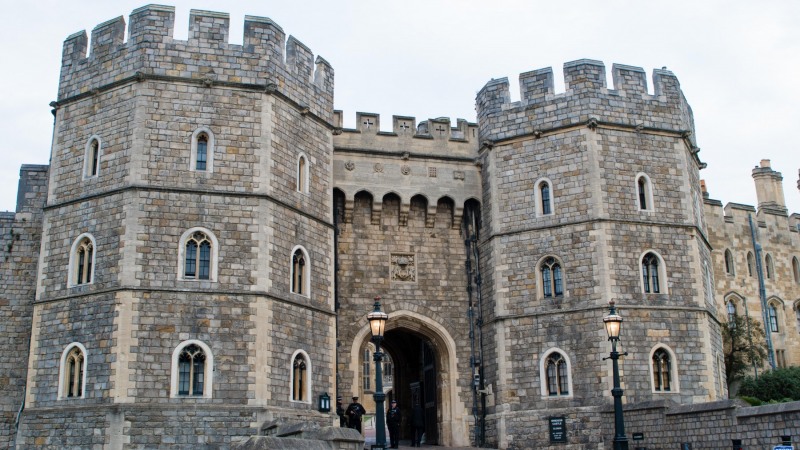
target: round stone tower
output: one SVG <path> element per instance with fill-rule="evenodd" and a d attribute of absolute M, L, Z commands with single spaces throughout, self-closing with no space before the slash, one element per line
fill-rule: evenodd
<path fill-rule="evenodd" d="M 483 226 L 481 241 L 484 304 L 485 382 L 494 388 L 487 415 L 487 439 L 502 448 L 529 448 L 549 445 L 548 417 L 564 417 L 571 442 L 591 448 L 612 430 L 599 424 L 614 419 L 601 413 L 610 409 L 611 362 L 602 360 L 611 350 L 601 321 L 613 299 L 624 320 L 620 347 L 627 354 L 620 363 L 626 403 L 665 399 L 688 403 L 725 398 L 720 332 L 714 314 L 708 241 L 704 229 L 698 171 L 704 166 L 697 157 L 691 113 L 674 74 L 665 70 L 653 71 L 654 94 L 648 93 L 644 71 L 636 67 L 613 65 L 614 90 L 606 87 L 606 71 L 601 61 L 581 60 L 564 64 L 565 93 L 554 94 L 552 69 L 533 71 L 520 75 L 521 102 L 510 103 L 507 79 L 491 80 L 476 96 L 481 148 L 483 191 Z"/>
<path fill-rule="evenodd" d="M 317 412 L 317 397 L 334 391 L 333 227 L 331 210 L 333 69 L 267 18 L 245 17 L 243 46 L 228 44 L 228 14 L 192 10 L 188 41 L 173 39 L 174 8 L 151 5 L 135 10 L 130 17 L 127 42 L 122 16 L 95 27 L 88 56 L 86 32 L 75 33 L 64 42 L 47 204 L 45 208 L 25 407 L 17 444 L 59 447 L 200 445 L 216 448 L 229 446 L 232 436 L 249 436 L 264 420 L 285 417 L 331 424 L 330 415 Z"/>

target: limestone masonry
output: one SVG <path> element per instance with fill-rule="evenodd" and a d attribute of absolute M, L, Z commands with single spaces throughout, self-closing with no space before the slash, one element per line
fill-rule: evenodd
<path fill-rule="evenodd" d="M 343 128 L 343 112 L 334 110 L 333 66 L 267 18 L 245 16 L 243 45 L 228 44 L 229 15 L 192 9 L 188 41 L 173 39 L 175 8 L 150 4 L 97 26 L 90 35 L 76 32 L 64 42 L 50 165 L 21 167 L 16 213 L 0 213 L 0 349 L 0 446 L 22 448 L 224 448 L 253 436 L 267 423 L 339 424 L 335 411 L 320 408 L 321 398 L 357 397 L 374 414 L 375 368 L 366 317 L 377 294 L 388 317 L 384 341 L 386 397 L 400 401 L 402 440 L 412 439 L 411 407 L 424 407 L 426 444 L 522 449 L 552 446 L 548 418 L 565 418 L 567 449 L 595 449 L 610 445 L 611 366 L 602 318 L 613 300 L 624 319 L 621 344 L 624 398 L 634 428 L 686 427 L 681 414 L 696 413 L 728 438 L 738 423 L 762 423 L 749 409 L 713 423 L 715 411 L 729 411 L 720 326 L 731 311 L 765 318 L 776 366 L 800 365 L 800 214 L 787 214 L 780 176 L 765 159 L 754 171 L 759 207 L 711 201 L 703 183 L 691 110 L 672 72 L 614 64 L 609 88 L 604 63 L 587 59 L 564 63 L 565 93 L 555 93 L 552 68 L 520 74 L 521 101 L 511 103 L 507 78 L 489 81 L 477 94 L 477 121 L 392 116 L 391 132 L 381 131 L 381 116 L 357 111 L 355 129 Z M 798 409 L 775 409 L 771 413 L 796 418 Z M 694 448 L 724 448 L 702 440 Z M 749 442 L 768 445 L 754 434 Z M 759 278 L 767 295 L 760 299 Z"/>

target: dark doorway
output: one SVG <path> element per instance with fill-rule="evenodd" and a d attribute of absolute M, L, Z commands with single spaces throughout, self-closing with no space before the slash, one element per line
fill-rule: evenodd
<path fill-rule="evenodd" d="M 406 440 L 411 440 L 414 432 L 412 420 L 412 408 L 415 402 L 419 402 L 423 405 L 425 414 L 425 443 L 429 445 L 439 444 L 439 421 L 438 406 L 440 399 L 438 392 L 436 368 L 436 352 L 428 339 L 423 336 L 408 330 L 400 328 L 387 331 L 384 340 L 386 351 L 392 356 L 394 372 L 392 391 L 393 398 L 397 399 L 402 412 L 401 439 Z"/>

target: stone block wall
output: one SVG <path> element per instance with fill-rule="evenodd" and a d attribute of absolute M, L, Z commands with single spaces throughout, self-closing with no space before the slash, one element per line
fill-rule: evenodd
<path fill-rule="evenodd" d="M 770 448 L 782 444 L 781 436 L 790 436 L 792 444 L 796 446 L 800 438 L 800 402 L 750 407 L 740 401 L 725 400 L 716 402 L 681 406 L 669 403 L 646 403 L 625 407 L 625 417 L 626 433 L 631 447 L 643 447 L 649 450 L 655 450 L 679 448 L 682 443 L 690 443 L 692 448 L 713 449 L 731 449 L 732 440 L 741 440 L 744 448 Z M 607 410 L 603 416 L 604 432 L 604 440 L 610 443 L 613 438 L 613 413 Z M 644 440 L 632 441 L 632 433 L 644 433 Z"/>
<path fill-rule="evenodd" d="M 748 314 L 764 325 L 759 289 L 758 269 L 755 258 L 755 251 L 750 225 L 750 217 L 755 228 L 756 240 L 761 247 L 762 273 L 767 301 L 776 305 L 778 332 L 770 332 L 774 349 L 783 355 L 783 361 L 788 366 L 800 364 L 800 279 L 794 274 L 793 259 L 797 259 L 800 266 L 800 234 L 796 224 L 795 215 L 789 216 L 784 211 L 776 210 L 773 206 L 757 209 L 749 205 L 729 203 L 723 207 L 721 202 L 711 199 L 708 192 L 704 192 L 705 217 L 708 222 L 708 236 L 713 249 L 712 254 L 715 285 L 714 293 L 715 305 L 721 317 L 727 317 L 727 302 L 733 300 L 737 314 Z M 766 254 L 772 257 L 774 272 L 772 277 L 767 277 L 766 266 Z M 732 265 L 728 268 L 725 261 L 725 251 L 731 251 Z M 753 255 L 752 264 L 748 264 L 748 254 Z M 767 167 L 753 171 L 772 170 Z M 782 197 L 777 201 L 783 205 Z M 708 187 L 713 193 L 713 186 Z"/>
<path fill-rule="evenodd" d="M 15 445 L 15 426 L 19 411 L 23 407 L 27 373 L 27 359 L 31 342 L 30 338 L 39 250 L 42 236 L 42 209 L 47 199 L 48 166 L 23 165 L 20 174 L 16 212 L 0 212 L 0 353 L 0 431 L 0 447 L 11 448 Z"/>
<path fill-rule="evenodd" d="M 22 445 L 77 447 L 93 445 L 145 447 L 194 444 L 211 448 L 230 445 L 233 436 L 246 436 L 266 418 L 290 417 L 330 425 L 334 416 L 317 412 L 316 398 L 323 392 L 333 393 L 335 329 L 333 294 L 332 155 L 331 137 L 333 72 L 324 60 L 318 58 L 315 76 L 310 51 L 290 36 L 284 49 L 284 32 L 268 19 L 247 17 L 244 46 L 227 45 L 228 16 L 220 13 L 192 11 L 189 41 L 171 40 L 174 9 L 150 5 L 132 13 L 129 40 L 123 45 L 124 21 L 120 18 L 99 25 L 93 32 L 92 51 L 86 58 L 86 34 L 70 36 L 65 44 L 49 185 L 50 198 L 41 220 L 45 233 L 38 276 L 37 301 L 30 333 L 32 342 Z M 175 350 L 188 339 L 208 345 L 210 373 L 202 396 L 176 396 L 171 385 Z M 181 237 L 196 227 L 214 236 L 209 280 L 183 279 Z M 58 398 L 61 354 L 74 341 L 86 347 L 85 394 L 78 398 Z M 69 261 L 72 244 L 84 232 L 95 238 L 92 282 L 70 287 Z M 296 351 L 307 354 L 308 395 L 300 401 L 291 400 L 291 362 Z M 292 252 L 297 245 L 307 250 L 308 292 L 291 293 Z M 207 171 L 192 170 L 192 135 L 200 129 L 210 134 Z M 101 141 L 98 176 L 86 176 L 86 146 L 93 135 Z M 298 157 L 307 158 L 308 186 L 302 193 L 298 188 Z M 104 430 L 88 437 L 89 429 Z M 84 417 L 70 423 L 69 416 Z"/>

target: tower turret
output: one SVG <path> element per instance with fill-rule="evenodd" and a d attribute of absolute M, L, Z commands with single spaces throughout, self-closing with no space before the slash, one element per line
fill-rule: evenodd
<path fill-rule="evenodd" d="M 785 199 L 782 182 L 783 178 L 781 173 L 773 170 L 769 159 L 762 159 L 759 166 L 756 166 L 752 171 L 752 176 L 755 182 L 758 205 L 759 210 L 763 209 L 770 212 L 786 215 L 787 211 L 785 204 Z"/>

